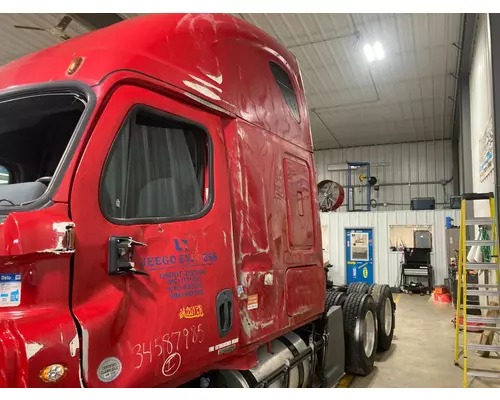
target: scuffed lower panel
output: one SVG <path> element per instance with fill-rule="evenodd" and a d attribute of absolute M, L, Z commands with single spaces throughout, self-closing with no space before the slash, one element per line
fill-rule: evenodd
<path fill-rule="evenodd" d="M 285 305 L 287 314 L 292 317 L 316 312 L 324 306 L 324 296 L 325 288 L 325 273 L 323 267 L 313 266 L 300 267 L 288 269 L 285 276 Z"/>

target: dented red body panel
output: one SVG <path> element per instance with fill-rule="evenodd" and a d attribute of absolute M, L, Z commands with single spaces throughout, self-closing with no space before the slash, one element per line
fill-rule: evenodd
<path fill-rule="evenodd" d="M 0 224 L 0 274 L 21 274 L 22 288 L 20 306 L 0 308 L 0 369 L 0 387 L 40 387 L 45 385 L 38 379 L 40 371 L 48 364 L 47 360 L 54 362 L 61 362 L 68 366 L 68 374 L 64 380 L 55 386 L 79 386 L 79 342 L 76 328 L 69 307 L 70 279 L 70 262 L 73 250 L 66 247 L 68 239 L 73 225 L 68 216 L 68 206 L 64 204 L 56 204 L 51 207 L 40 211 L 12 213 Z"/>
<path fill-rule="evenodd" d="M 241 20 L 223 15 L 187 15 L 153 15 L 133 19 L 61 44 L 9 64 L 0 69 L 0 91 L 54 81 L 80 81 L 91 87 L 95 97 L 91 118 L 82 129 L 81 139 L 49 206 L 37 211 L 10 213 L 0 224 L 0 274 L 22 274 L 22 289 L 20 306 L 0 308 L 0 386 L 48 386 L 39 379 L 40 369 L 53 363 L 63 363 L 68 372 L 58 386 L 123 387 L 176 386 L 212 369 L 247 369 L 256 364 L 255 348 L 288 331 L 312 321 L 322 314 L 325 300 L 320 229 L 311 138 L 303 86 L 297 61 L 288 51 L 267 34 Z M 135 104 L 142 104 L 194 121 L 208 130 L 213 145 L 214 204 L 202 218 L 180 222 L 118 226 L 105 219 L 99 207 L 99 182 L 109 149 L 126 115 Z M 136 261 L 150 276 L 109 276 L 107 268 L 109 236 L 129 236 L 148 245 L 135 253 Z M 295 121 L 268 67 L 271 60 L 288 72 L 295 90 L 301 122 Z M 222 289 L 231 289 L 234 295 L 233 324 L 229 335 L 220 338 L 214 299 Z M 200 260 L 192 279 L 203 288 L 181 298 L 170 297 L 171 279 L 188 278 L 185 272 L 195 265 L 194 260 Z M 116 379 L 106 382 L 98 377 L 102 361 L 117 358 L 122 365 Z M 69 77 L 66 70 L 75 57 L 84 57 L 80 68 Z M 179 262 L 166 266 L 172 256 Z"/>

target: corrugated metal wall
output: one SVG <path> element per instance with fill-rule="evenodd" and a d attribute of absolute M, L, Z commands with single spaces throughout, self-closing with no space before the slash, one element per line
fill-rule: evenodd
<path fill-rule="evenodd" d="M 378 192 L 372 190 L 372 198 L 376 199 L 381 210 L 404 210 L 410 208 L 410 202 L 413 197 L 435 197 L 439 208 L 443 208 L 443 203 L 449 204 L 449 196 L 453 194 L 453 186 L 451 182 L 444 186 L 440 184 L 414 184 L 420 182 L 433 182 L 451 179 L 453 171 L 452 152 L 452 144 L 450 140 L 413 143 L 370 146 L 315 151 L 315 164 L 318 182 L 325 179 L 333 180 L 345 186 L 347 182 L 347 171 L 327 171 L 328 164 L 339 164 L 348 162 L 368 162 L 373 163 L 388 162 L 389 166 L 384 167 L 372 168 L 371 175 L 376 177 L 379 184 L 391 184 L 398 183 L 401 185 L 387 186 L 381 186 Z M 360 203 L 366 198 L 365 194 L 359 192 L 361 188 L 355 188 L 355 195 L 356 203 Z M 353 174 L 355 184 L 359 184 L 359 174 Z M 382 203 L 388 203 L 397 204 L 384 207 Z"/>
<path fill-rule="evenodd" d="M 389 241 L 389 226 L 394 225 L 432 225 L 433 245 L 433 251 L 431 255 L 431 261 L 434 268 L 435 284 L 443 284 L 447 274 L 445 227 L 445 217 L 450 216 L 458 226 L 460 210 L 437 210 L 435 211 L 411 211 L 379 212 L 321 213 L 321 223 L 324 234 L 328 239 L 328 243 L 323 243 L 324 253 L 324 261 L 328 261 L 334 266 L 330 271 L 330 278 L 337 284 L 345 284 L 345 271 L 346 267 L 345 254 L 345 228 L 373 228 L 374 236 L 374 281 L 380 284 L 399 285 L 400 263 L 403 259 L 403 255 L 398 252 L 391 252 Z"/>
<path fill-rule="evenodd" d="M 480 180 L 480 153 L 479 142 L 492 116 L 492 82 L 491 47 L 489 37 L 489 22 L 487 14 L 480 14 L 477 23 L 476 33 L 470 77 L 470 98 L 471 132 L 472 166 L 472 172 L 473 188 L 475 192 L 487 192 L 494 191 L 494 173 L 491 173 L 482 183 Z M 489 216 L 489 208 L 487 202 L 475 202 L 474 207 L 476 216 Z"/>

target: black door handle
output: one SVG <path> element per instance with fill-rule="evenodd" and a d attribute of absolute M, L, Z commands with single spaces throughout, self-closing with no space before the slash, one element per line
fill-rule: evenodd
<path fill-rule="evenodd" d="M 232 325 L 233 303 L 233 293 L 231 289 L 225 289 L 218 293 L 216 299 L 217 321 L 219 336 L 224 337 L 231 331 Z"/>
<path fill-rule="evenodd" d="M 224 319 L 223 329 L 226 331 L 228 330 L 230 323 L 230 316 L 229 303 L 227 300 L 224 305 L 225 312 Z"/>
<path fill-rule="evenodd" d="M 109 237 L 108 256 L 108 275 L 122 275 L 127 274 L 144 275 L 149 276 L 148 272 L 140 271 L 135 269 L 135 263 L 133 262 L 134 246 L 148 246 L 144 243 L 138 242 L 129 237 Z"/>

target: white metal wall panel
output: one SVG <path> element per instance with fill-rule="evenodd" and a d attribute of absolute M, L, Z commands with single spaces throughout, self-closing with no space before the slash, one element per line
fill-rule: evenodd
<path fill-rule="evenodd" d="M 318 182 L 325 179 L 330 179 L 343 185 L 347 185 L 347 171 L 327 171 L 328 164 L 339 164 L 349 162 L 388 162 L 390 166 L 371 168 L 371 175 L 377 177 L 379 184 L 427 182 L 434 182 L 451 179 L 453 171 L 452 152 L 452 144 L 450 140 L 440 141 L 370 146 L 315 151 L 315 164 Z M 409 209 L 411 198 L 416 197 L 435 197 L 439 208 L 443 208 L 443 203 L 449 204 L 449 196 L 453 194 L 453 185 L 451 181 L 444 187 L 440 184 L 381 186 L 378 193 L 372 190 L 372 198 L 376 199 L 381 210 L 402 210 Z M 356 203 L 367 197 L 363 194 L 359 194 L 359 188 L 355 188 Z M 358 174 L 353 174 L 355 184 L 359 184 Z M 399 204 L 384 207 L 383 203 Z"/>
<path fill-rule="evenodd" d="M 446 254 L 445 217 L 450 216 L 458 225 L 460 210 L 437 210 L 435 211 L 411 211 L 381 212 L 321 213 L 321 225 L 329 242 L 323 244 L 325 262 L 329 261 L 333 267 L 330 271 L 329 276 L 335 284 L 346 284 L 345 235 L 345 229 L 352 228 L 373 228 L 374 236 L 374 283 L 387 284 L 391 286 L 398 286 L 400 277 L 400 264 L 403 259 L 402 253 L 389 251 L 389 226 L 394 225 L 432 225 L 433 245 L 433 251 L 431 255 L 431 262 L 434 269 L 435 285 L 443 284 L 448 273 Z"/>
<path fill-rule="evenodd" d="M 492 101 L 491 48 L 489 38 L 489 26 L 487 14 L 480 14 L 478 20 L 470 79 L 471 148 L 472 154 L 472 173 L 473 187 L 475 192 L 487 192 L 494 191 L 494 173 L 492 173 L 481 183 L 479 174 L 480 154 L 479 141 L 486 128 L 489 121 L 492 117 Z M 476 216 L 489 216 L 489 208 L 487 202 L 475 202 L 474 207 Z"/>

